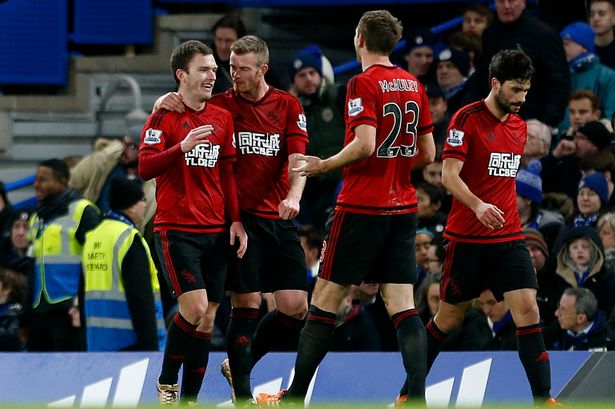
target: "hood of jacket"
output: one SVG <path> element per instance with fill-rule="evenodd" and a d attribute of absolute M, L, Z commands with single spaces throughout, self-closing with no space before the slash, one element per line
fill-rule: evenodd
<path fill-rule="evenodd" d="M 569 228 L 561 232 L 556 241 L 555 246 L 557 257 L 557 266 L 556 273 L 561 277 L 569 284 L 573 287 L 579 287 L 575 274 L 574 269 L 567 263 L 568 245 L 572 240 L 583 237 L 588 238 L 592 244 L 596 257 L 590 262 L 588 278 L 598 274 L 601 270 L 605 259 L 604 254 L 604 249 L 598 233 L 595 228 L 588 226 L 582 226 Z"/>

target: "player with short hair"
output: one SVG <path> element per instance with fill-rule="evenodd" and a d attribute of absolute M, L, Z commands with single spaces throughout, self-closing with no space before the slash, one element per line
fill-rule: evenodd
<path fill-rule="evenodd" d="M 314 292 L 306 326 L 301 332 L 293 382 L 289 390 L 274 395 L 260 394 L 256 399 L 260 405 L 269 405 L 290 400 L 303 400 L 316 369 L 326 354 L 333 336 L 337 309 L 352 284 L 358 285 L 364 282 L 380 283 L 380 291 L 395 326 L 412 397 L 424 403 L 425 395 L 426 351 L 425 329 L 414 306 L 413 285 L 417 279 L 414 247 L 415 243 L 417 200 L 415 190 L 410 181 L 410 171 L 433 161 L 435 153 L 428 99 L 423 86 L 413 75 L 391 64 L 389 57 L 402 32 L 401 22 L 385 10 L 365 12 L 357 25 L 354 41 L 358 59 L 362 65 L 363 72 L 348 81 L 345 146 L 339 153 L 326 159 L 310 156 L 304 157 L 306 164 L 293 170 L 300 175 L 313 176 L 344 167 L 343 187 L 338 197 L 321 268 Z"/>
<path fill-rule="evenodd" d="M 272 87 L 264 80 L 268 70 L 269 52 L 266 42 L 255 36 L 244 36 L 231 45 L 230 64 L 234 87 L 212 98 L 211 103 L 228 110 L 233 117 L 237 154 L 235 173 L 243 222 L 251 244 L 245 255 L 230 272 L 228 286 L 231 291 L 232 310 L 230 323 L 226 336 L 229 361 L 223 363 L 222 369 L 233 390 L 233 399 L 242 404 L 251 400 L 250 373 L 255 363 L 270 350 L 294 350 L 307 312 L 307 269 L 297 229 L 293 222 L 299 211 L 299 205 L 306 178 L 288 170 L 300 166 L 299 156 L 305 153 L 307 143 L 306 118 L 298 99 L 286 92 Z M 262 292 L 273 292 L 277 308 L 258 321 Z M 173 110 L 182 108 L 180 99 L 174 94 L 167 94 L 156 104 Z"/>
<path fill-rule="evenodd" d="M 145 123 L 139 155 L 139 174 L 145 180 L 155 177 L 157 188 L 157 209 L 154 221 L 155 242 L 164 275 L 180 307 L 169 326 L 161 373 L 157 383 L 158 399 L 161 405 L 178 405 L 178 372 L 183 363 L 181 394 L 182 401 L 189 404 L 196 402 L 207 365 L 216 310 L 223 296 L 227 267 L 227 258 L 219 255 L 228 253 L 229 237 L 231 246 L 239 239 L 238 257 L 243 256 L 247 245 L 247 237 L 241 222 L 233 169 L 236 155 L 233 143 L 233 123 L 231 114 L 210 103 L 217 67 L 211 48 L 198 41 L 187 41 L 174 49 L 171 59 L 171 68 L 184 109 L 181 114 L 163 109 L 153 113 Z M 227 234 L 227 222 L 231 226 Z"/>
<path fill-rule="evenodd" d="M 540 405 L 555 406 L 561 405 L 550 396 L 550 361 L 544 345 L 536 299 L 537 277 L 524 241 L 516 199 L 516 177 L 527 136 L 527 124 L 517 115 L 525 100 L 534 71 L 531 59 L 520 49 L 499 51 L 492 59 L 489 68 L 491 91 L 486 98 L 463 107 L 452 117 L 443 153 L 443 185 L 453 194 L 453 202 L 443 237 L 447 240 L 439 309 L 437 314 L 427 325 L 429 367 L 433 363 L 446 336 L 463 322 L 464 312 L 486 287 L 490 289 L 497 300 L 506 299 L 515 321 L 519 355 L 529 381 L 535 402 Z"/>

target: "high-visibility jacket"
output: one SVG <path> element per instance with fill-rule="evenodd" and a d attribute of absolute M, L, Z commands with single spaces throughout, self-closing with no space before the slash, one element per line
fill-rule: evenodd
<path fill-rule="evenodd" d="M 154 295 L 159 349 L 164 349 L 166 337 L 157 271 L 146 242 L 136 228 L 121 221 L 113 219 L 104 219 L 96 228 L 87 233 L 83 251 L 82 260 L 85 277 L 85 299 L 84 306 L 86 326 L 87 346 L 88 351 L 117 351 L 136 344 L 137 338 L 127 300 L 121 270 L 123 260 L 135 240 L 141 240 L 148 258 L 151 285 Z"/>
<path fill-rule="evenodd" d="M 30 218 L 30 235 L 32 242 L 32 255 L 35 259 L 35 271 L 32 284 L 33 288 L 33 299 L 32 308 L 38 307 L 43 296 L 49 304 L 56 304 L 70 299 L 76 296 L 78 292 L 81 269 L 81 258 L 82 246 L 77 240 L 75 235 L 86 207 L 96 205 L 85 199 L 79 199 L 70 203 L 66 215 L 44 222 L 40 219 L 36 213 Z"/>

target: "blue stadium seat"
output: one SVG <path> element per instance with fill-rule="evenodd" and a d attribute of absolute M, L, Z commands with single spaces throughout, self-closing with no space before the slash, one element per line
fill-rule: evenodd
<path fill-rule="evenodd" d="M 75 44 L 105 45 L 138 44 L 151 44 L 153 40 L 153 13 L 152 0 L 74 0 L 73 26 L 74 30 L 70 37 Z"/>
<path fill-rule="evenodd" d="M 67 0 L 8 0 L 0 4 L 0 84 L 66 85 L 67 80 L 67 63 L 68 59 L 67 30 Z"/>

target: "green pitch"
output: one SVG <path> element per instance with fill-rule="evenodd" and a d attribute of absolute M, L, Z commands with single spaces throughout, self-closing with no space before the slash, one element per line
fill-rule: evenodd
<path fill-rule="evenodd" d="M 383 409 L 387 408 L 387 405 L 363 405 L 341 404 L 333 404 L 327 405 L 319 404 L 309 405 L 309 409 Z M 588 403 L 576 402 L 563 402 L 566 403 L 565 408 L 572 409 L 615 409 L 615 400 L 612 401 L 599 403 L 595 402 Z M 490 405 L 488 406 L 482 406 L 481 409 L 525 409 L 532 408 L 532 406 L 522 405 Z M 5 409 L 49 409 L 48 406 L 19 405 L 11 406 L 0 405 L 0 408 Z M 152 405 L 143 405 L 138 407 L 138 409 L 160 409 L 160 406 Z M 216 405 L 208 405 L 200 405 L 197 407 L 215 409 Z"/>

